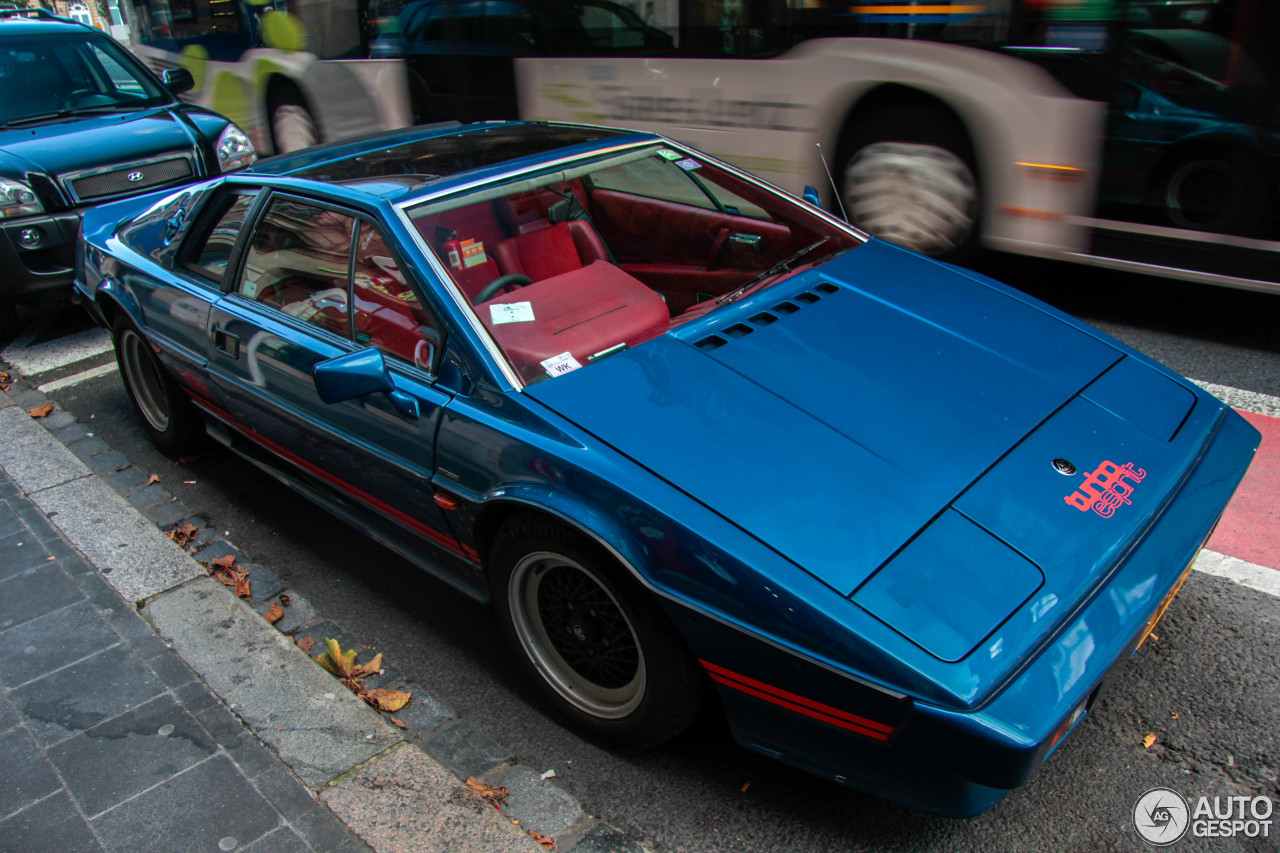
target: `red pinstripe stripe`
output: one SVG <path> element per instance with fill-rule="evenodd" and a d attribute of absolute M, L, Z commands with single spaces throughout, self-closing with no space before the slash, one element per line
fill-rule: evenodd
<path fill-rule="evenodd" d="M 815 719 L 879 740 L 886 740 L 894 730 L 892 726 L 870 720 L 764 683 L 704 660 L 699 661 L 715 681 L 729 687 Z"/>
<path fill-rule="evenodd" d="M 478 552 L 442 534 L 433 528 L 339 478 L 240 423 L 229 413 L 189 389 L 185 389 L 194 401 L 228 422 L 257 443 L 288 459 L 361 501 L 396 519 L 441 545 L 463 556 L 478 561 Z"/>

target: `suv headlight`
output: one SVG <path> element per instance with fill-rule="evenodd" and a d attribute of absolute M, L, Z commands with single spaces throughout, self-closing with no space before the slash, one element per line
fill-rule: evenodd
<path fill-rule="evenodd" d="M 246 167 L 256 161 L 257 155 L 247 135 L 235 124 L 228 124 L 219 137 L 216 144 L 216 152 L 221 172 L 226 173 Z"/>
<path fill-rule="evenodd" d="M 6 178 L 0 178 L 0 219 L 44 213 L 43 206 L 31 188 L 24 183 Z"/>

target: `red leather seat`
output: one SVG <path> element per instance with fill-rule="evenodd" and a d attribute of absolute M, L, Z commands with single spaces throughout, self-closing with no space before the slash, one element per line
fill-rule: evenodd
<path fill-rule="evenodd" d="M 492 254 L 502 274 L 521 273 L 536 281 L 584 267 L 597 260 L 610 260 L 606 247 L 592 225 L 584 219 L 556 220 L 556 205 L 565 200 L 563 196 L 546 190 L 541 190 L 514 195 L 496 202 L 497 213 L 512 236 L 498 243 Z"/>

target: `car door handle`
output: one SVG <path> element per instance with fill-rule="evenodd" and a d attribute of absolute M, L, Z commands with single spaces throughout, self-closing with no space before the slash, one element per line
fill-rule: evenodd
<path fill-rule="evenodd" d="M 238 359 L 240 349 L 239 344 L 240 340 L 238 336 L 228 332 L 224 329 L 216 326 L 214 328 L 214 336 L 216 349 L 230 356 L 234 359 Z"/>
<path fill-rule="evenodd" d="M 419 419 L 421 415 L 418 401 L 410 395 L 400 391 L 388 391 L 387 393 L 390 400 L 397 411 L 406 417 L 413 420 Z"/>

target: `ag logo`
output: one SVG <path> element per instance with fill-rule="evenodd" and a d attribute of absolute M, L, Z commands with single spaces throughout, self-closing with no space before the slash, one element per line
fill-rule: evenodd
<path fill-rule="evenodd" d="M 1133 818 L 1136 829 L 1143 839 L 1156 846 L 1166 846 L 1180 840 L 1188 829 L 1190 814 L 1187 802 L 1181 795 L 1167 788 L 1153 788 L 1140 797 L 1134 807 Z"/>

